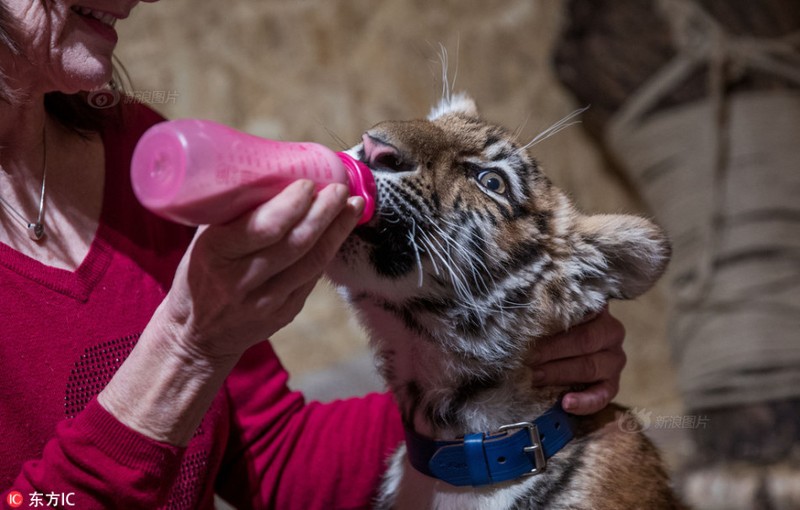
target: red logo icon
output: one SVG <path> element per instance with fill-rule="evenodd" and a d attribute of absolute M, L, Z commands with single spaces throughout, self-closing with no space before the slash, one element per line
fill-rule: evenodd
<path fill-rule="evenodd" d="M 12 508 L 16 508 L 20 507 L 23 503 L 24 499 L 22 494 L 18 491 L 10 491 L 7 495 L 6 499 L 6 503 Z"/>

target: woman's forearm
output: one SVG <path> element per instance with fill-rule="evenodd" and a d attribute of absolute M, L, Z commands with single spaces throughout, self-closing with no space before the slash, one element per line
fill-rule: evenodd
<path fill-rule="evenodd" d="M 187 445 L 237 359 L 218 359 L 213 361 L 194 356 L 180 348 L 173 339 L 175 334 L 168 328 L 151 323 L 142 335 L 137 345 L 106 387 L 98 396 L 98 402 L 121 422 L 137 432 L 155 440 L 178 446 Z"/>
<path fill-rule="evenodd" d="M 228 224 L 201 229 L 177 270 L 172 288 L 155 313 L 129 357 L 98 397 L 99 403 L 122 423 L 152 439 L 175 445 L 186 445 L 229 373 L 245 350 L 273 334 L 296 316 L 323 270 L 357 222 L 363 209 L 363 199 L 347 201 L 348 189 L 341 185 L 332 185 L 315 194 L 313 182 L 297 181 L 274 198 L 250 213 Z"/>

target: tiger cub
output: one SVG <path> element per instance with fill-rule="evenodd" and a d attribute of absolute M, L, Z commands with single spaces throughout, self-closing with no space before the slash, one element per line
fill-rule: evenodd
<path fill-rule="evenodd" d="M 347 239 L 328 271 L 368 331 L 379 369 L 401 408 L 407 439 L 394 455 L 375 507 L 383 509 L 634 509 L 679 508 L 656 450 L 642 434 L 620 425 L 621 410 L 612 406 L 592 417 L 566 416 L 557 403 L 567 387 L 534 388 L 522 361 L 535 339 L 563 330 L 602 309 L 609 298 L 631 299 L 647 290 L 663 272 L 671 251 L 664 233 L 649 221 L 635 216 L 579 214 L 562 191 L 554 187 L 527 153 L 506 130 L 481 119 L 471 98 L 458 94 L 444 101 L 424 120 L 382 122 L 365 133 L 363 142 L 349 151 L 372 168 L 378 189 L 376 216 Z"/>

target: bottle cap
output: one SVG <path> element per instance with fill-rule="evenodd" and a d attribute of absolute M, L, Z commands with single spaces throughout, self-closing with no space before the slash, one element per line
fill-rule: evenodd
<path fill-rule="evenodd" d="M 361 196 L 365 201 L 365 206 L 359 224 L 365 223 L 371 219 L 375 211 L 377 191 L 376 184 L 372 172 L 367 165 L 362 162 L 355 159 L 346 153 L 337 151 L 337 155 L 344 165 L 348 173 L 349 189 L 351 196 Z"/>

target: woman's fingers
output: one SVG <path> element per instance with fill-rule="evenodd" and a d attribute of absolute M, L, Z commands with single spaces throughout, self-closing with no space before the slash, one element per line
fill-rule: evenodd
<path fill-rule="evenodd" d="M 317 243 L 338 217 L 346 208 L 347 188 L 342 185 L 332 185 L 323 189 L 305 205 L 305 189 L 297 187 L 285 196 L 281 193 L 282 203 L 277 208 L 263 206 L 241 220 L 241 225 L 226 225 L 217 229 L 224 234 L 202 239 L 206 243 L 214 243 L 209 250 L 217 256 L 211 267 L 228 275 L 228 280 L 236 282 L 237 292 L 252 292 L 277 275 L 309 254 L 318 252 Z M 287 206 L 299 207 L 297 211 L 285 210 Z M 226 241 L 237 245 L 218 246 Z M 245 241 L 234 240 L 243 235 Z"/>
<path fill-rule="evenodd" d="M 621 347 L 625 336 L 625 331 L 622 323 L 612 316 L 607 308 L 595 317 L 562 333 L 537 341 L 528 359 L 529 366 L 536 366 L 556 360 L 573 358 Z"/>
<path fill-rule="evenodd" d="M 548 385 L 564 385 L 594 383 L 599 381 L 610 380 L 619 381 L 619 376 L 627 361 L 624 351 L 620 348 L 602 351 L 592 354 L 552 361 L 541 365 L 537 365 L 533 370 L 534 383 L 541 386 Z"/>
<path fill-rule="evenodd" d="M 606 380 L 592 385 L 580 392 L 572 392 L 565 394 L 562 400 L 562 407 L 569 413 L 579 415 L 588 415 L 598 412 L 607 406 L 612 400 L 619 390 L 618 383 L 611 380 Z"/>
<path fill-rule="evenodd" d="M 536 342 L 534 350 L 528 358 L 528 363 L 531 367 L 535 386 L 565 386 L 583 384 L 590 384 L 583 391 L 567 393 L 562 400 L 563 408 L 572 414 L 589 414 L 599 411 L 611 402 L 618 392 L 621 372 L 627 362 L 627 358 L 622 348 L 625 332 L 623 325 L 605 309 L 595 317 L 567 331 Z"/>
<path fill-rule="evenodd" d="M 364 207 L 364 201 L 360 198 L 351 198 L 345 207 L 323 233 L 314 242 L 314 249 L 308 251 L 293 264 L 269 280 L 257 291 L 261 299 L 269 299 L 269 295 L 286 295 L 299 286 L 311 281 L 315 282 L 319 279 L 330 262 L 336 254 L 342 244 L 356 226 Z"/>
<path fill-rule="evenodd" d="M 329 185 L 314 196 L 310 182 L 293 184 L 266 204 L 228 224 L 201 228 L 179 269 L 163 312 L 164 322 L 181 331 L 189 351 L 213 357 L 236 355 L 256 342 L 267 338 L 294 318 L 319 277 L 342 243 L 356 225 L 363 206 L 363 199 L 347 199 L 347 188 L 341 185 Z"/>
<path fill-rule="evenodd" d="M 227 224 L 208 228 L 205 232 L 205 241 L 222 259 L 237 260 L 275 244 L 284 238 L 291 229 L 306 216 L 315 201 L 314 193 L 315 187 L 313 182 L 308 180 L 299 180 L 292 183 L 274 197 L 249 213 L 243 215 Z"/>

